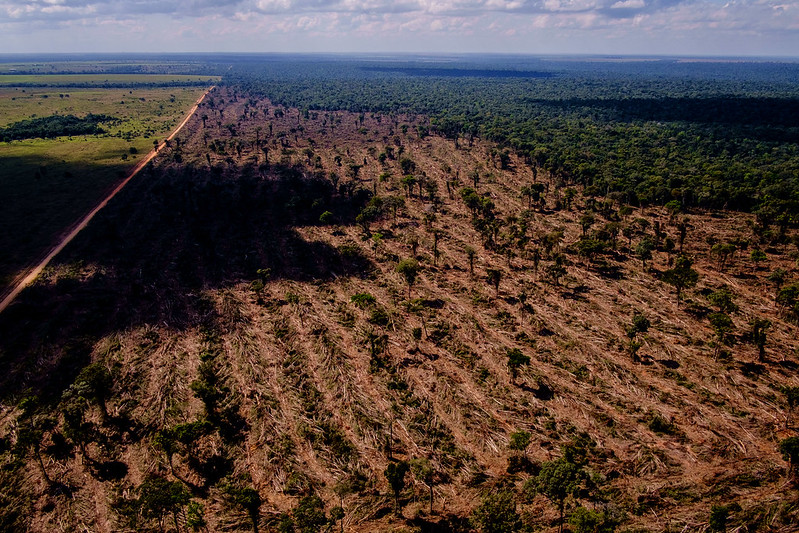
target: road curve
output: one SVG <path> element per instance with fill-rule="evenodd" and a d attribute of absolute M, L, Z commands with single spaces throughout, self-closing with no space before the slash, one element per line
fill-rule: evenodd
<path fill-rule="evenodd" d="M 37 264 L 30 267 L 28 271 L 20 274 L 12 284 L 10 290 L 0 302 L 0 314 L 4 311 L 27 286 L 32 283 L 55 256 L 59 253 L 82 231 L 99 211 L 128 184 L 130 180 L 138 174 L 157 154 L 160 149 L 165 145 L 165 140 L 155 148 L 133 167 L 124 180 L 120 183 L 97 205 L 83 218 L 56 244 L 52 247 L 44 258 Z M 201 103 L 215 86 L 212 86 L 198 99 L 180 124 L 172 131 L 167 140 L 172 140 L 192 117 Z"/>

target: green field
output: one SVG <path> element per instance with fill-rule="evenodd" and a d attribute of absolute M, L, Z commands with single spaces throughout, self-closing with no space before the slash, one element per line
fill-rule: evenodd
<path fill-rule="evenodd" d="M 154 140 L 166 137 L 202 93 L 204 88 L 172 88 L 162 88 L 123 90 L 119 89 L 59 90 L 51 91 L 10 88 L 0 88 L 0 127 L 25 119 L 61 114 L 84 116 L 89 113 L 104 114 L 117 117 L 120 121 L 105 126 L 105 134 L 45 139 L 37 139 L 0 143 L 0 197 L 5 200 L 0 216 L 0 287 L 4 286 L 27 265 L 41 255 L 57 238 L 60 233 L 93 207 L 114 184 L 142 157 L 152 149 Z"/>
<path fill-rule="evenodd" d="M 162 85 L 197 84 L 214 83 L 221 79 L 217 76 L 186 75 L 176 74 L 110 74 L 106 73 L 94 74 L 46 74 L 42 75 L 5 73 L 0 76 L 0 86 L 62 87 L 87 86 L 129 86 Z"/>

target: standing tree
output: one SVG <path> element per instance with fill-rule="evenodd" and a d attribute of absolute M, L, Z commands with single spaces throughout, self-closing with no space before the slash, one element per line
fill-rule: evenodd
<path fill-rule="evenodd" d="M 534 485 L 537 492 L 544 495 L 557 506 L 559 513 L 559 532 L 562 533 L 566 499 L 577 496 L 585 476 L 582 467 L 563 458 L 559 459 L 543 463 Z"/>
<path fill-rule="evenodd" d="M 634 362 L 639 362 L 638 350 L 640 349 L 641 345 L 637 340 L 637 335 L 640 333 L 646 333 L 651 325 L 650 321 L 642 314 L 636 311 L 633 315 L 631 324 L 626 329 L 626 333 L 629 339 L 628 349 Z"/>
<path fill-rule="evenodd" d="M 647 262 L 652 259 L 652 252 L 655 248 L 654 244 L 649 237 L 644 237 L 639 243 L 636 247 L 635 252 L 639 259 L 641 259 L 643 268 L 646 268 Z"/>
<path fill-rule="evenodd" d="M 32 454 L 46 483 L 51 487 L 54 483 L 46 469 L 42 456 L 42 446 L 46 435 L 54 430 L 56 426 L 56 420 L 47 416 L 36 414 L 33 410 L 37 409 L 36 400 L 29 398 L 20 403 L 23 413 L 18 420 L 18 425 L 16 433 L 16 442 L 12 452 L 19 458 L 23 459 Z"/>
<path fill-rule="evenodd" d="M 788 430 L 793 411 L 798 404 L 799 406 L 799 387 L 795 386 L 786 386 L 781 389 L 786 398 L 786 402 L 788 407 L 787 411 L 786 416 L 785 428 Z"/>
<path fill-rule="evenodd" d="M 526 457 L 526 450 L 530 443 L 532 437 L 531 433 L 523 430 L 519 430 L 510 434 L 510 440 L 509 445 L 510 449 L 515 451 Z"/>
<path fill-rule="evenodd" d="M 783 457 L 789 464 L 789 472 L 792 480 L 796 480 L 796 477 L 799 470 L 799 437 L 794 436 L 783 439 L 779 444 L 779 450 Z"/>
<path fill-rule="evenodd" d="M 405 486 L 405 477 L 410 467 L 406 461 L 401 461 L 397 462 L 390 462 L 384 472 L 384 474 L 394 494 L 395 500 L 395 505 L 396 513 L 399 514 L 401 509 L 400 506 L 400 494 Z"/>
<path fill-rule="evenodd" d="M 435 470 L 429 460 L 425 458 L 413 459 L 410 464 L 412 472 L 416 478 L 427 486 L 429 490 L 429 501 L 430 505 L 429 510 L 431 515 L 433 512 L 434 486 L 435 474 Z"/>
<path fill-rule="evenodd" d="M 731 318 L 726 313 L 711 313 L 708 318 L 716 336 L 716 344 L 714 350 L 714 359 L 717 358 L 721 350 L 722 345 L 726 342 L 727 336 L 733 329 L 733 323 Z"/>
<path fill-rule="evenodd" d="M 104 423 L 108 413 L 106 403 L 113 384 L 113 380 L 110 373 L 104 365 L 100 363 L 93 363 L 86 366 L 77 377 L 73 386 L 77 394 L 89 401 L 95 402 L 100 410 L 101 418 L 101 422 Z"/>
<path fill-rule="evenodd" d="M 495 289 L 495 295 L 498 296 L 499 286 L 502 276 L 502 272 L 497 269 L 487 269 L 487 282 L 492 285 Z"/>
<path fill-rule="evenodd" d="M 750 252 L 750 259 L 754 264 L 754 270 L 758 270 L 760 263 L 768 259 L 766 253 L 761 250 L 756 248 Z"/>
<path fill-rule="evenodd" d="M 511 378 L 511 383 L 514 385 L 520 368 L 530 363 L 530 357 L 522 353 L 520 349 L 516 348 L 507 350 L 507 364 Z"/>
<path fill-rule="evenodd" d="M 758 359 L 761 363 L 765 361 L 765 345 L 767 341 L 767 331 L 771 325 L 771 321 L 760 318 L 754 318 L 751 323 L 752 331 L 752 340 L 758 349 Z"/>
<path fill-rule="evenodd" d="M 667 270 L 663 273 L 662 280 L 667 283 L 675 287 L 678 307 L 679 307 L 681 294 L 684 289 L 695 286 L 699 279 L 699 275 L 696 271 L 692 269 L 692 260 L 686 256 L 682 255 L 676 259 L 674 268 Z"/>
<path fill-rule="evenodd" d="M 182 483 L 177 481 L 170 481 L 154 475 L 149 475 L 138 488 L 139 496 L 137 503 L 145 518 L 155 518 L 159 525 L 159 530 L 163 531 L 164 516 L 171 513 L 176 530 L 180 531 L 179 518 L 192 496 Z"/>
<path fill-rule="evenodd" d="M 474 264 L 476 256 L 476 250 L 470 246 L 465 246 L 465 250 L 469 264 L 470 277 L 474 275 Z"/>
<path fill-rule="evenodd" d="M 411 289 L 415 282 L 420 270 L 420 264 L 414 259 L 404 259 L 397 264 L 395 270 L 404 277 L 408 286 L 408 297 L 410 300 L 411 294 Z"/>

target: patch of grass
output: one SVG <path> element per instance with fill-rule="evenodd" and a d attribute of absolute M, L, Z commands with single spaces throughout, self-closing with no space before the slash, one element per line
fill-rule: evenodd
<path fill-rule="evenodd" d="M 177 124 L 201 93 L 203 89 L 161 88 L 142 90 L 85 90 L 57 93 L 16 89 L 0 89 L 0 127 L 16 121 L 58 114 L 71 114 L 82 116 L 92 113 L 112 115 L 121 120 L 106 126 L 107 133 L 48 139 L 31 139 L 0 144 L 0 196 L 6 200 L 0 215 L 0 247 L 4 252 L 0 258 L 0 286 L 6 286 L 17 273 L 47 250 L 62 232 L 92 208 L 128 171 L 138 160 L 152 150 L 154 138 L 163 139 Z"/>

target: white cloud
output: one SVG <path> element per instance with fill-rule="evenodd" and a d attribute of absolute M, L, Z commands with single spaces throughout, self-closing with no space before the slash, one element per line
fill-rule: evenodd
<path fill-rule="evenodd" d="M 673 53 L 717 53 L 725 47 L 749 53 L 797 54 L 799 49 L 799 2 L 788 0 L 731 0 L 725 5 L 715 0 L 243 0 L 0 0 L 0 48 L 5 51 L 62 50 L 76 50 L 85 40 L 87 50 L 124 49 L 135 51 L 151 46 L 159 50 L 279 50 L 358 51 L 436 49 L 451 51 L 584 52 Z M 76 25 L 81 25 L 80 35 L 74 35 Z M 109 34 L 111 27 L 120 35 Z"/>
<path fill-rule="evenodd" d="M 625 0 L 621 1 L 617 1 L 609 7 L 612 9 L 639 9 L 645 7 L 646 3 L 642 0 Z"/>

